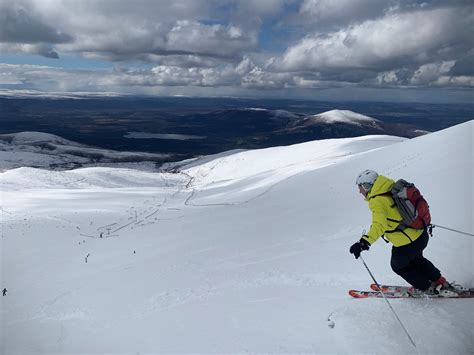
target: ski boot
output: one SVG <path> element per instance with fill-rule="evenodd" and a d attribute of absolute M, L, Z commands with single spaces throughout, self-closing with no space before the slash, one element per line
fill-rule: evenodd
<path fill-rule="evenodd" d="M 459 293 L 467 290 L 466 288 L 458 284 L 455 284 L 455 282 L 449 283 L 443 276 L 439 276 L 441 277 L 434 281 L 433 281 L 430 287 L 430 288 L 434 288 L 438 293 L 440 297 L 450 297 L 458 295 Z"/>
<path fill-rule="evenodd" d="M 441 288 L 441 286 L 435 286 L 431 285 L 428 289 L 424 290 L 417 289 L 414 287 L 408 288 L 407 292 L 411 297 L 418 298 L 424 298 L 441 297 L 440 293 L 438 288 Z"/>

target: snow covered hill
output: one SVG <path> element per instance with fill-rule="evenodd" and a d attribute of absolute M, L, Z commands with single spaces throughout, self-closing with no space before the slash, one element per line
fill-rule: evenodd
<path fill-rule="evenodd" d="M 8 295 L 1 298 L 0 352 L 7 354 L 30 353 L 98 353 L 177 352 L 228 353 L 259 352 L 468 354 L 474 347 L 473 300 L 391 300 L 392 304 L 417 344 L 415 351 L 383 300 L 354 300 L 347 295 L 348 288 L 367 288 L 371 280 L 362 264 L 348 253 L 348 248 L 370 224 L 370 214 L 355 185 L 355 177 L 362 169 L 371 168 L 391 177 L 414 180 L 430 203 L 434 223 L 473 233 L 473 144 L 474 120 L 445 130 L 409 140 L 385 136 L 310 142 L 299 145 L 252 151 L 237 151 L 176 164 L 177 174 L 159 174 L 127 169 L 93 168 L 64 171 L 48 171 L 31 168 L 12 169 L 1 174 L 2 203 L 0 213 L 2 219 L 1 242 L 2 268 L 0 286 L 8 289 Z M 472 237 L 437 229 L 425 254 L 443 271 L 446 278 L 474 287 L 473 263 L 474 241 Z M 380 282 L 404 284 L 389 268 L 390 246 L 379 240 L 365 255 L 366 261 Z"/>
<path fill-rule="evenodd" d="M 62 170 L 76 167 L 99 166 L 105 166 L 109 165 L 114 166 L 131 167 L 144 170 L 154 170 L 155 166 L 155 162 L 160 162 L 171 156 L 167 154 L 158 154 L 135 152 L 123 152 L 91 147 L 67 140 L 58 136 L 41 132 L 18 132 L 20 133 L 4 134 L 0 134 L 0 171 L 3 171 L 20 167 L 33 167 L 49 169 L 57 169 Z"/>
<path fill-rule="evenodd" d="M 316 136 L 323 138 L 346 137 L 351 137 L 362 136 L 370 134 L 385 135 L 398 135 L 406 137 L 417 137 L 428 132 L 422 132 L 414 126 L 392 123 L 388 121 L 384 122 L 374 118 L 355 112 L 347 110 L 334 109 L 323 113 L 307 115 L 291 120 L 285 130 L 285 134 Z"/>
<path fill-rule="evenodd" d="M 341 123 L 350 124 L 359 126 L 364 125 L 369 125 L 373 127 L 377 127 L 381 122 L 378 120 L 368 116 L 360 114 L 347 110 L 332 110 L 319 114 L 310 116 L 306 118 L 306 120 L 315 123 L 330 123 L 328 124 Z"/>

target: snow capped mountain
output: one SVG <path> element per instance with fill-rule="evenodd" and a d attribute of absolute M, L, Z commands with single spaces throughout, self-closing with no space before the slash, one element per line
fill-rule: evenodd
<path fill-rule="evenodd" d="M 363 136 L 370 134 L 378 134 L 393 135 L 393 132 L 400 132 L 404 131 L 403 136 L 413 136 L 409 129 L 400 129 L 395 125 L 386 124 L 374 118 L 347 110 L 339 110 L 335 109 L 314 115 L 307 115 L 290 121 L 287 126 L 283 131 L 285 135 L 297 137 L 312 137 L 316 136 L 322 139 Z"/>
<path fill-rule="evenodd" d="M 336 109 L 313 115 L 298 114 L 284 110 L 269 110 L 261 108 L 248 108 L 239 110 L 257 111 L 264 112 L 277 118 L 285 118 L 290 119 L 290 122 L 295 121 L 299 123 L 303 122 L 306 124 L 348 124 L 360 126 L 363 125 L 369 125 L 378 127 L 381 123 L 381 121 L 371 117 L 348 110 L 342 110 Z"/>
<path fill-rule="evenodd" d="M 390 132 L 384 126 L 383 122 L 371 117 L 348 110 L 339 110 L 335 109 L 318 114 L 306 116 L 304 119 L 298 122 L 297 126 L 304 127 L 312 127 L 318 129 L 329 130 L 333 133 L 341 131 L 345 133 L 351 131 L 356 132 L 355 136 L 364 132 L 379 133 Z"/>
<path fill-rule="evenodd" d="M 102 167 L 61 171 L 21 168 L 0 173 L 2 229 L 0 243 L 2 258 L 1 286 L 8 289 L 8 295 L 1 298 L 0 344 L 2 353 L 202 353 L 370 353 L 376 350 L 387 354 L 418 353 L 465 354 L 474 349 L 472 308 L 474 300 L 441 300 L 407 299 L 390 301 L 416 343 L 415 350 L 383 300 L 354 300 L 347 295 L 348 288 L 367 289 L 372 280 L 359 260 L 354 260 L 347 250 L 370 224 L 370 212 L 355 185 L 355 176 L 368 167 L 394 179 L 403 178 L 415 182 L 429 202 L 434 223 L 470 233 L 474 232 L 472 221 L 472 142 L 474 120 L 448 129 L 409 140 L 385 135 L 311 142 L 286 147 L 228 152 L 176 164 L 174 174 Z M 470 287 L 474 286 L 473 262 L 474 238 L 436 227 L 425 254 L 448 278 Z M 390 246 L 379 240 L 363 255 L 378 281 L 391 284 L 406 284 L 390 269 Z"/>
<path fill-rule="evenodd" d="M 337 110 L 332 110 L 315 115 L 310 116 L 304 119 L 313 123 L 322 123 L 331 124 L 340 123 L 356 125 L 367 125 L 376 126 L 381 123 L 379 120 L 357 113 L 347 110 L 339 110 L 335 109 Z"/>
<path fill-rule="evenodd" d="M 121 164 L 122 167 L 132 167 L 147 170 L 155 170 L 155 162 L 160 162 L 164 159 L 170 157 L 170 155 L 135 152 L 122 152 L 91 147 L 67 140 L 56 135 L 39 132 L 19 132 L 21 133 L 5 134 L 0 135 L 0 171 L 26 166 L 31 167 L 58 169 L 69 169 L 74 167 L 87 166 L 103 166 Z"/>

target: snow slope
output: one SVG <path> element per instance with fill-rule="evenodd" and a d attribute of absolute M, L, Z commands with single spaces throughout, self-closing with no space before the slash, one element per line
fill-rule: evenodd
<path fill-rule="evenodd" d="M 196 183 L 205 184 L 212 182 L 225 180 L 234 182 L 238 179 L 243 179 L 262 174 L 269 174 L 280 180 L 284 179 L 289 175 L 300 173 L 308 169 L 312 170 L 333 164 L 343 158 L 368 150 L 374 149 L 406 140 L 404 138 L 379 135 L 381 136 L 367 136 L 343 139 L 330 139 L 297 144 L 291 146 L 277 147 L 239 152 L 222 158 L 217 158 L 205 163 L 181 167 L 182 170 L 194 178 Z"/>
<path fill-rule="evenodd" d="M 472 216 L 473 121 L 411 140 L 376 136 L 305 143 L 301 145 L 225 154 L 182 165 L 180 174 L 155 174 L 123 169 L 93 168 L 62 172 L 23 168 L 1 173 L 2 205 L 0 211 L 2 219 L 1 241 L 2 269 L 0 286 L 8 289 L 7 296 L 1 298 L 1 351 L 6 354 L 33 353 L 86 353 L 189 352 L 214 353 L 259 352 L 468 354 L 474 347 L 473 300 L 391 300 L 392 304 L 417 344 L 415 351 L 383 300 L 354 300 L 347 295 L 348 288 L 367 288 L 371 280 L 360 261 L 354 260 L 347 250 L 370 223 L 369 210 L 355 187 L 355 175 L 364 169 L 371 168 L 394 178 L 404 178 L 416 182 L 430 203 L 434 223 L 473 233 Z M 436 228 L 425 255 L 440 268 L 448 279 L 473 287 L 473 238 Z M 380 240 L 364 256 L 379 282 L 404 283 L 389 267 L 390 247 Z"/>

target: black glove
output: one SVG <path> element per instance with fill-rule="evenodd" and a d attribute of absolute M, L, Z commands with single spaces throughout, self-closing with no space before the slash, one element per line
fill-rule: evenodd
<path fill-rule="evenodd" d="M 371 249 L 370 248 L 370 243 L 366 240 L 362 238 L 357 242 L 353 244 L 350 248 L 350 253 L 354 255 L 357 260 L 359 258 L 362 251 Z"/>

